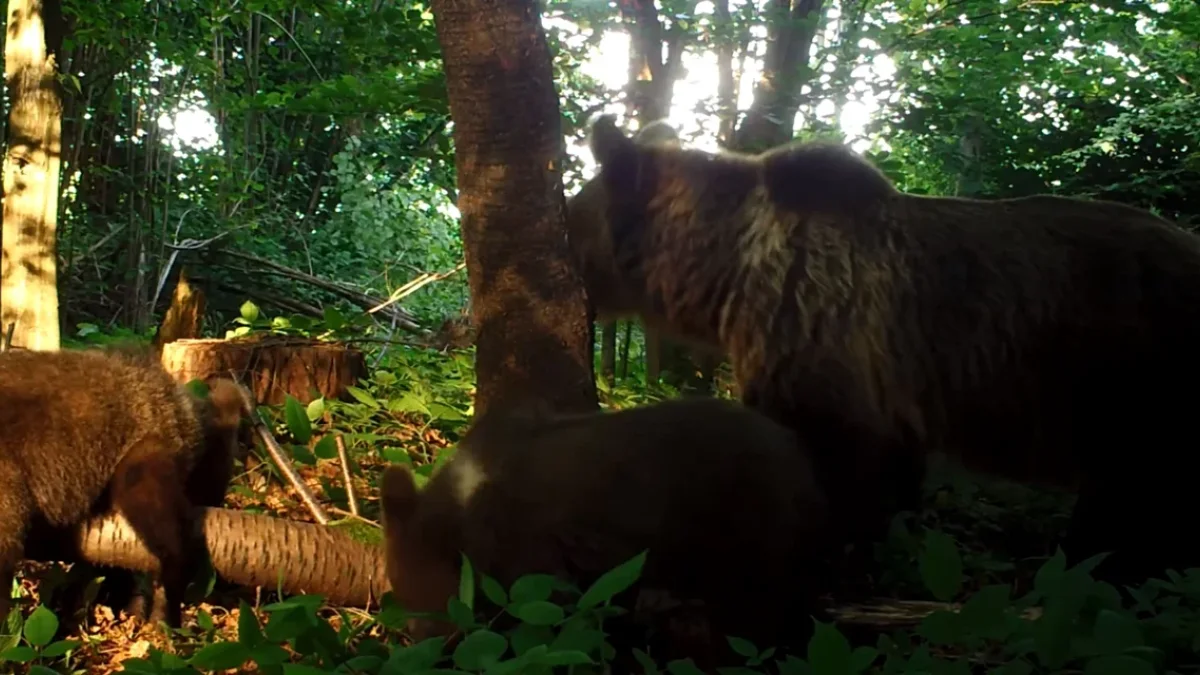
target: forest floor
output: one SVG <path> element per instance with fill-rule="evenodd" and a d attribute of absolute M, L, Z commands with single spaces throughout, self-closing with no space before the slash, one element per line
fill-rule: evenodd
<path fill-rule="evenodd" d="M 1028 589 L 1032 575 L 1053 550 L 1053 542 L 1065 524 L 1070 500 L 1005 483 L 977 482 L 953 472 L 939 476 L 935 467 L 922 514 L 897 519 L 889 540 L 878 548 L 876 571 L 866 588 L 857 589 L 856 596 L 874 598 L 863 607 L 847 607 L 837 615 L 839 627 L 857 644 L 872 644 L 874 634 L 912 625 L 938 605 L 925 590 L 916 566 L 924 527 L 937 527 L 955 538 L 962 550 L 966 590 L 996 583 L 1013 583 L 1015 594 Z M 83 642 L 69 662 L 72 672 L 102 674 L 121 672 L 124 660 L 148 656 L 151 646 L 170 651 L 170 641 L 153 627 L 96 603 L 73 632 L 62 636 Z M 250 607 L 264 624 L 267 616 L 260 608 L 276 599 L 271 591 L 242 589 L 221 584 L 199 602 L 188 602 L 184 614 L 184 630 L 192 635 L 171 637 L 181 652 L 189 652 L 188 641 L 210 641 L 213 636 L 236 641 L 241 607 Z M 268 477 L 268 464 L 256 458 L 262 448 L 255 448 L 230 490 L 224 507 L 248 510 L 281 518 L 312 522 L 313 516 L 278 477 Z M 377 491 L 373 483 L 385 461 L 376 453 L 355 456 L 362 472 L 354 484 L 364 518 L 377 522 Z M 341 485 L 341 473 L 336 461 L 297 466 L 308 487 L 319 497 L 323 496 L 322 483 Z M 22 582 L 29 601 L 39 602 L 38 587 L 62 572 L 59 565 L 27 562 L 22 565 Z M 395 429 L 396 441 L 403 443 L 418 439 L 432 451 L 451 445 L 436 428 L 415 424 Z M 340 619 L 332 608 L 323 613 L 336 628 Z M 881 599 L 895 599 L 895 604 L 880 604 Z M 226 672 L 254 672 L 244 669 Z"/>

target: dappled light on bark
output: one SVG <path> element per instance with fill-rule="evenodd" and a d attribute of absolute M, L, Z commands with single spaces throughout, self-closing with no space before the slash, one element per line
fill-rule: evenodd
<path fill-rule="evenodd" d="M 448 95 L 453 120 L 458 196 L 473 315 L 477 328 L 477 376 L 476 415 L 497 404 L 509 407 L 532 401 L 564 410 L 593 410 L 597 404 L 593 374 L 590 324 L 579 274 L 568 258 L 560 161 L 564 151 L 557 96 L 552 80 L 550 56 L 536 3 L 526 0 L 435 1 L 432 6 L 443 51 Z"/>
<path fill-rule="evenodd" d="M 56 24 L 42 14 L 60 12 L 58 0 L 10 0 L 7 7 L 7 39 L 5 49 L 5 74 L 10 104 L 7 150 L 3 166 L 4 180 L 3 228 L 0 237 L 4 255 L 0 271 L 0 326 L 15 324 L 13 345 L 36 350 L 53 350 L 59 347 L 59 328 L 55 249 L 58 208 L 62 103 L 56 79 L 56 63 L 51 49 L 56 38 L 47 34 L 45 26 Z"/>

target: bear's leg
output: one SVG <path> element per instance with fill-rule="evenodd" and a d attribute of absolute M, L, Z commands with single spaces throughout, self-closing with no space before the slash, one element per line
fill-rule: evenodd
<path fill-rule="evenodd" d="M 172 627 L 179 627 L 184 592 L 188 583 L 198 568 L 200 557 L 207 553 L 194 530 L 195 520 L 192 507 L 185 494 L 185 484 L 173 450 L 167 442 L 156 438 L 142 439 L 128 452 L 115 471 L 111 489 L 113 506 L 123 515 L 146 546 L 160 562 L 149 618 L 154 621 L 164 620 Z"/>
<path fill-rule="evenodd" d="M 803 448 L 811 452 L 820 485 L 830 501 L 831 531 L 841 539 L 834 547 L 850 546 L 861 560 L 841 576 L 856 576 L 873 558 L 873 544 L 884 538 L 892 518 L 900 511 L 919 509 L 925 469 L 925 454 L 915 434 L 898 424 L 889 425 L 864 394 L 850 384 L 854 381 L 843 368 L 828 364 L 818 368 L 793 359 L 778 367 L 747 375 L 742 388 L 742 402 L 795 431 Z"/>

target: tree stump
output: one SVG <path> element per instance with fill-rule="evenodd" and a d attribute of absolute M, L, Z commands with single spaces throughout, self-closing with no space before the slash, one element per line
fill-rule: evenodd
<path fill-rule="evenodd" d="M 156 334 L 154 342 L 155 347 L 161 350 L 164 345 L 178 340 L 200 338 L 201 327 L 206 301 L 205 295 L 202 289 L 190 283 L 185 268 L 181 268 L 173 294 L 171 303 Z"/>
<path fill-rule="evenodd" d="M 182 339 L 163 345 L 162 360 L 164 368 L 180 382 L 217 375 L 234 376 L 252 391 L 258 404 L 273 405 L 283 403 L 289 394 L 305 404 L 320 396 L 332 399 L 339 398 L 367 372 L 364 354 L 349 345 L 287 337 L 267 337 L 257 339 L 235 340 L 209 339 Z"/>

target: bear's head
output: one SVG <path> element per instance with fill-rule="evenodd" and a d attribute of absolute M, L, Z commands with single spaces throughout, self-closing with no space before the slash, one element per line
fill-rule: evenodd
<path fill-rule="evenodd" d="M 599 174 L 586 182 L 578 192 L 567 200 L 566 221 L 570 248 L 583 279 L 591 303 L 602 320 L 620 318 L 641 313 L 645 309 L 644 292 L 635 279 L 631 279 L 617 266 L 614 254 L 614 236 L 610 226 L 612 189 L 621 190 L 626 188 L 622 182 L 611 186 Z M 678 148 L 680 144 L 678 133 L 669 123 L 659 120 L 642 127 L 632 138 L 626 138 L 613 124 L 612 131 L 621 140 L 639 148 L 660 147 Z M 595 142 L 595 124 L 593 124 L 593 145 Z"/>
<path fill-rule="evenodd" d="M 418 491 L 411 473 L 406 466 L 396 465 L 385 470 L 381 482 L 381 505 L 385 543 L 386 569 L 394 598 L 408 612 L 445 614 L 449 598 L 457 592 L 460 567 L 458 553 L 448 541 L 448 533 L 425 516 L 422 508 L 424 495 Z M 431 617 L 413 617 L 408 620 L 407 630 L 413 639 L 419 641 L 429 637 L 449 635 L 457 630 L 452 623 Z"/>

